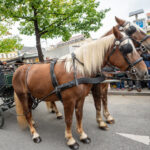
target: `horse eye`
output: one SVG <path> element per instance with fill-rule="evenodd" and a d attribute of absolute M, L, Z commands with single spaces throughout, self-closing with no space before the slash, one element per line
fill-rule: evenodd
<path fill-rule="evenodd" d="M 127 29 L 125 30 L 127 31 L 125 31 L 128 36 L 131 36 L 135 31 L 136 33 L 136 28 L 137 27 L 131 26 Z"/>

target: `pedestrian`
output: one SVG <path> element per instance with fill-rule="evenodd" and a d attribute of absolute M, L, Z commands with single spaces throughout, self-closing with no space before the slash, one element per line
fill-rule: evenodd
<path fill-rule="evenodd" d="M 147 67 L 149 75 L 150 73 L 150 54 L 144 53 L 146 54 L 142 54 L 141 57 L 143 57 L 143 59 Z M 148 87 L 149 90 L 150 88 L 150 81 L 147 81 Z"/>
<path fill-rule="evenodd" d="M 116 85 L 117 89 L 116 87 L 117 90 L 121 89 L 124 90 L 125 89 L 124 85 L 124 81 L 122 79 L 121 82 L 116 82 Z M 121 71 L 116 70 L 116 75 L 114 76 L 118 79 L 119 78 L 120 79 L 124 77 L 125 75 L 126 74 L 119 72 Z"/>
<path fill-rule="evenodd" d="M 134 85 L 135 85 L 135 89 L 139 92 L 141 92 L 141 81 L 137 80 L 136 81 L 130 80 L 128 82 L 127 80 L 128 87 L 128 91 L 132 91 L 134 89 Z"/>

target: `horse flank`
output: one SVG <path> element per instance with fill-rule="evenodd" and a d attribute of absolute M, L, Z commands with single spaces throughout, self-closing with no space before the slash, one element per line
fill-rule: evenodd
<path fill-rule="evenodd" d="M 74 52 L 77 58 L 83 63 L 84 63 L 84 66 L 83 66 L 79 63 L 76 60 L 75 65 L 76 69 L 78 73 L 84 76 L 90 76 L 97 73 L 97 71 L 101 71 L 101 68 L 103 64 L 104 60 L 104 56 L 109 49 L 112 45 L 114 41 L 115 38 L 113 34 L 110 35 L 105 37 L 104 37 L 97 39 L 99 40 L 93 41 L 91 42 L 82 46 L 76 50 Z M 71 55 L 71 53 L 60 58 L 61 59 L 65 59 L 65 68 L 67 72 L 72 72 L 73 70 L 73 65 Z"/>

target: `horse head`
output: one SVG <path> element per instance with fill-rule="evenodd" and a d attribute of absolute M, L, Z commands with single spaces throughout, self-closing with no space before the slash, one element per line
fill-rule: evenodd
<path fill-rule="evenodd" d="M 140 53 L 150 52 L 150 36 L 146 34 L 144 30 L 135 24 L 128 21 L 123 20 L 117 17 L 115 17 L 115 19 L 117 23 L 119 26 L 119 30 L 122 31 L 123 31 L 132 39 L 137 50 L 141 52 Z"/>
<path fill-rule="evenodd" d="M 113 33 L 115 37 L 114 45 L 112 46 L 107 58 L 108 58 L 107 61 L 108 61 L 107 64 L 110 65 L 118 67 L 120 70 L 124 71 L 128 71 L 133 74 L 134 72 L 134 76 L 131 77 L 134 78 L 135 78 L 135 75 L 137 79 L 142 79 L 147 78 L 148 74 L 146 65 L 145 64 L 137 51 L 134 45 L 132 40 L 128 35 L 124 33 L 119 31 L 117 27 L 113 27 Z"/>

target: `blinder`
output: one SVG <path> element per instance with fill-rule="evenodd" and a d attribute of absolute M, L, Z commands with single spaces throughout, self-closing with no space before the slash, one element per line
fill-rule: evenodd
<path fill-rule="evenodd" d="M 130 36 L 134 33 L 136 32 L 136 27 L 132 26 L 129 27 L 129 28 L 125 30 L 125 33 L 129 36 Z"/>
<path fill-rule="evenodd" d="M 127 55 L 127 54 L 132 52 L 133 50 L 132 45 L 130 43 L 126 43 L 128 44 L 121 45 L 119 49 L 120 51 L 123 55 Z"/>

